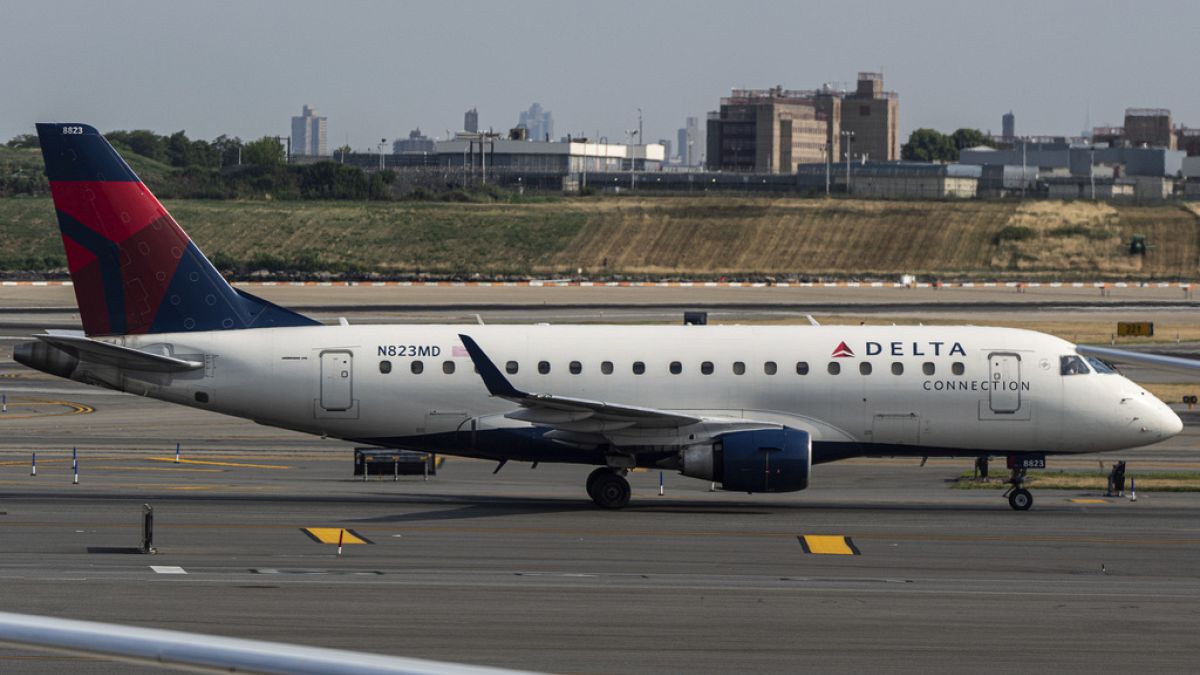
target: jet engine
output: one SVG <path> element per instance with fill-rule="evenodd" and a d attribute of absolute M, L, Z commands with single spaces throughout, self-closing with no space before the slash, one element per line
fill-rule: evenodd
<path fill-rule="evenodd" d="M 40 341 L 19 343 L 14 348 L 13 356 L 15 361 L 31 368 L 64 378 L 70 378 L 79 364 L 79 359 L 75 356 L 52 345 Z"/>
<path fill-rule="evenodd" d="M 688 447 L 681 451 L 681 474 L 688 476 L 721 483 L 724 489 L 733 491 L 758 492 L 786 492 L 804 490 L 808 485 L 812 454 L 810 433 L 784 426 L 783 428 L 732 432 L 718 436 L 712 443 Z"/>

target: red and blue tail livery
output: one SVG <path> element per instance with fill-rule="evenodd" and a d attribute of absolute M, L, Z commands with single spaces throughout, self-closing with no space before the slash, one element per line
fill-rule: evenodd
<path fill-rule="evenodd" d="M 316 325 L 316 321 L 236 289 L 228 284 L 106 139 L 93 127 L 81 124 L 39 123 L 37 129 L 84 330 L 89 335 L 124 335 Z"/>

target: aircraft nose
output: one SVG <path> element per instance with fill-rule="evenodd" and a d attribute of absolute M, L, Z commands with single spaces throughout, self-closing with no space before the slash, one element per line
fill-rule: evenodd
<path fill-rule="evenodd" d="M 1162 438 L 1170 438 L 1175 436 L 1182 432 L 1183 428 L 1183 423 L 1181 419 L 1175 412 L 1165 405 L 1163 405 L 1160 411 L 1158 429 L 1159 433 Z"/>

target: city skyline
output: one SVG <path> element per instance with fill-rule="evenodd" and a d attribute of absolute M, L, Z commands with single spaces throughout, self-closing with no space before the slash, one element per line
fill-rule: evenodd
<path fill-rule="evenodd" d="M 1169 108 L 1177 124 L 1200 126 L 1200 98 L 1179 83 L 1191 59 L 1190 39 L 1200 25 L 1200 5 L 1170 1 L 1156 7 L 1154 21 L 1133 4 L 1097 9 L 1090 2 L 1009 2 L 999 16 L 990 4 L 922 0 L 897 5 L 852 1 L 836 5 L 760 2 L 741 9 L 722 4 L 613 2 L 603 13 L 580 13 L 584 5 L 534 1 L 535 11 L 516 16 L 505 5 L 486 3 L 350 3 L 333 12 L 320 3 L 240 3 L 218 2 L 188 8 L 131 0 L 108 3 L 103 13 L 82 2 L 6 2 L 0 52 L 8 66 L 0 76 L 0 141 L 31 131 L 36 120 L 82 121 L 105 130 L 147 128 L 163 134 L 183 129 L 193 138 L 212 138 L 223 133 L 248 139 L 288 133 L 288 120 L 306 103 L 328 118 L 328 146 L 374 147 L 381 136 L 393 140 L 419 126 L 434 138 L 459 130 L 465 109 L 479 108 L 480 127 L 506 132 L 515 114 L 536 100 L 555 114 L 555 137 L 572 134 L 620 139 L 643 112 L 645 138 L 672 138 L 687 117 L 705 118 L 733 88 L 814 88 L 827 82 L 852 84 L 855 72 L 881 70 L 902 101 L 899 123 L 902 141 L 918 126 L 948 131 L 967 126 L 1000 134 L 1002 113 L 1014 110 L 1023 134 L 1076 135 L 1087 126 L 1121 125 L 1126 107 Z M 79 22 L 46 22 L 46 13 L 89 18 Z M 368 58 L 374 43 L 389 66 L 384 69 Z M 1146 59 L 1158 60 L 1163 67 L 1146 68 Z"/>

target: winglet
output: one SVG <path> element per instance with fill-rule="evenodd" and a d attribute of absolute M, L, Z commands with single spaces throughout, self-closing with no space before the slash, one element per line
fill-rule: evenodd
<path fill-rule="evenodd" d="M 513 386 L 499 369 L 472 338 L 460 333 L 460 338 L 468 352 L 485 385 L 492 396 L 507 398 L 524 398 L 529 395 L 517 389 Z"/>

